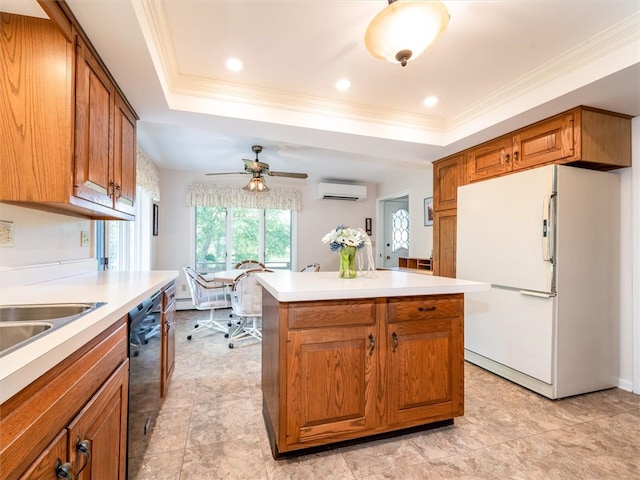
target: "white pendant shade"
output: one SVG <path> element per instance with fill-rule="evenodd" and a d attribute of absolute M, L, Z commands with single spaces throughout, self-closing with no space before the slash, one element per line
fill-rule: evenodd
<path fill-rule="evenodd" d="M 417 0 L 397 0 L 389 5 L 374 17 L 367 29 L 365 36 L 365 43 L 370 53 L 377 58 L 384 59 L 390 62 L 403 64 L 416 58 L 445 31 L 449 20 L 449 13 L 445 5 L 441 1 Z"/>

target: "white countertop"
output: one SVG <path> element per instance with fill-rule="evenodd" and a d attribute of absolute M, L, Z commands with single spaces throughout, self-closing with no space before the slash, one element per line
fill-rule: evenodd
<path fill-rule="evenodd" d="M 154 271 L 124 272 L 114 271 L 100 272 L 96 271 L 38 283 L 3 288 L 0 292 L 0 305 L 62 303 L 107 302 L 105 305 L 54 331 L 0 358 L 0 404 L 6 400 L 120 319 L 145 298 L 156 292 L 179 275 L 177 271 Z"/>
<path fill-rule="evenodd" d="M 490 290 L 490 284 L 485 283 L 392 270 L 378 270 L 367 275 L 351 279 L 338 278 L 338 272 L 305 272 L 275 271 L 271 273 L 260 273 L 256 274 L 263 287 L 277 300 L 283 302 L 363 298 L 422 295 L 448 294 L 486 291 Z"/>

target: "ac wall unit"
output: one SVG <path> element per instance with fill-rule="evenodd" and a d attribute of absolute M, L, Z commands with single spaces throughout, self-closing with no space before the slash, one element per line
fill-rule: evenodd
<path fill-rule="evenodd" d="M 318 198 L 321 199 L 344 200 L 353 201 L 362 201 L 366 199 L 367 191 L 367 187 L 363 185 L 342 184 L 326 183 L 318 183 Z"/>

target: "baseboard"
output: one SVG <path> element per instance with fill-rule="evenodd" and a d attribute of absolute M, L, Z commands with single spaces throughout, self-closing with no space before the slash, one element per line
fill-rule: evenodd
<path fill-rule="evenodd" d="M 623 390 L 634 393 L 633 392 L 633 382 L 630 381 L 625 379 L 621 379 L 619 378 L 617 383 L 617 387 Z"/>

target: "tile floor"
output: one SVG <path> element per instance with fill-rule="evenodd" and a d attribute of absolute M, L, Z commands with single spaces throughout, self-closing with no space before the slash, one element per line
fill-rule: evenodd
<path fill-rule="evenodd" d="M 520 479 L 640 479 L 640 396 L 616 389 L 554 401 L 546 399 L 470 364 L 465 365 L 466 413 L 451 426 L 337 449 L 278 462 L 272 458 L 261 413 L 260 368 L 260 344 L 251 341 L 232 350 L 228 348 L 221 333 L 212 333 L 186 341 L 186 334 L 196 318 L 206 318 L 206 312 L 183 311 L 177 313 L 176 366 L 168 396 L 163 404 L 144 455 L 131 459 L 134 480 L 160 479 L 193 480 L 221 479 L 236 480 L 340 480 L 363 479 L 369 480 Z"/>

